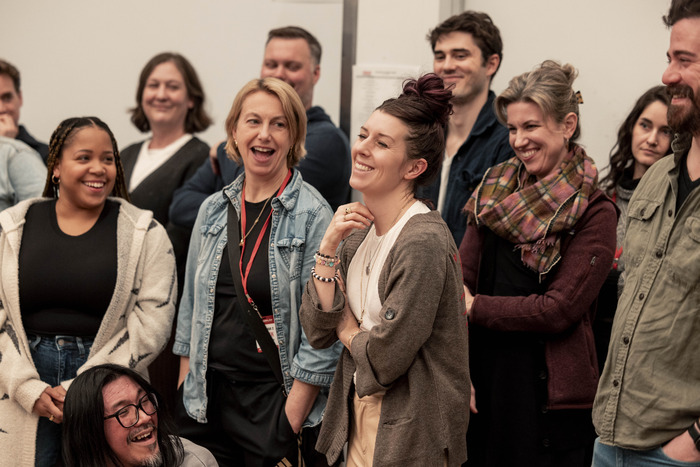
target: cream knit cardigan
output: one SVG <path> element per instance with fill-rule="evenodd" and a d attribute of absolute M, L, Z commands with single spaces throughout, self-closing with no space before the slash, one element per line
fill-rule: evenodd
<path fill-rule="evenodd" d="M 148 366 L 165 347 L 169 338 L 175 309 L 176 289 L 175 261 L 171 245 L 164 228 L 153 219 L 151 212 L 138 209 L 124 200 L 114 198 L 120 204 L 117 227 L 117 278 L 112 299 L 100 326 L 86 364 L 79 368 L 78 374 L 93 366 L 104 363 L 113 363 L 127 366 L 146 376 Z M 18 260 L 25 216 L 30 204 L 48 200 L 36 198 L 21 203 L 0 213 L 0 465 L 33 466 L 38 418 L 32 412 L 33 406 L 48 385 L 40 380 L 32 360 L 25 331 L 22 324 L 19 303 Z M 67 389 L 71 381 L 63 381 L 61 385 Z"/>

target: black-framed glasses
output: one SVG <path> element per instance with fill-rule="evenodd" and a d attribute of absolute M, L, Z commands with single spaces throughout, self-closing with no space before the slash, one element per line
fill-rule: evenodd
<path fill-rule="evenodd" d="M 135 425 L 139 420 L 139 409 L 148 415 L 152 415 L 156 413 L 158 409 L 158 402 L 155 394 L 151 393 L 147 393 L 135 404 L 130 404 L 123 407 L 113 414 L 105 417 L 104 420 L 115 417 L 122 427 L 129 428 Z"/>

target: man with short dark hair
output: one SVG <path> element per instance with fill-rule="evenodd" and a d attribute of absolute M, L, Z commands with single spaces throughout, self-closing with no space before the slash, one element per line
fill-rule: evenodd
<path fill-rule="evenodd" d="M 174 436 L 172 419 L 166 411 L 153 387 L 138 373 L 128 368 L 111 364 L 105 364 L 90 368 L 75 378 L 66 394 L 63 419 L 63 456 L 65 465 L 73 467 L 87 467 L 115 465 L 127 467 L 156 467 L 160 466 L 199 467 L 218 466 L 216 460 L 208 450 L 185 439 Z"/>
<path fill-rule="evenodd" d="M 322 108 L 312 104 L 314 87 L 320 77 L 321 46 L 317 39 L 301 27 L 289 26 L 271 30 L 268 34 L 260 76 L 278 78 L 292 86 L 300 97 L 306 109 L 307 121 L 306 147 L 307 154 L 299 163 L 297 167 L 304 180 L 318 190 L 335 211 L 339 205 L 349 201 L 350 191 L 349 180 L 351 171 L 350 150 L 347 138 L 334 124 Z M 207 160 L 198 170 L 173 196 L 169 217 L 174 224 L 186 227 L 193 226 L 201 203 L 210 195 L 232 182 L 243 172 L 243 168 L 226 156 L 225 142 L 218 145 L 216 158 L 219 174 L 215 174 L 212 164 Z"/>
<path fill-rule="evenodd" d="M 20 113 L 20 109 L 23 103 L 22 95 L 20 87 L 21 82 L 20 78 L 20 74 L 16 67 L 4 60 L 0 59 L 0 136 L 4 136 L 10 138 L 22 141 L 40 154 L 45 164 L 48 157 L 48 146 L 44 143 L 38 141 L 32 136 L 28 132 L 24 126 L 19 124 Z"/>
<path fill-rule="evenodd" d="M 456 244 L 460 244 L 466 228 L 466 217 L 462 210 L 488 168 L 513 156 L 508 140 L 508 131 L 498 121 L 493 110 L 494 93 L 490 89 L 492 79 L 499 68 L 502 58 L 502 43 L 499 31 L 487 14 L 473 11 L 466 11 L 449 18 L 432 30 L 428 36 L 434 55 L 434 72 L 444 80 L 446 87 L 452 87 L 453 99 L 453 112 L 448 123 L 446 135 L 446 147 L 441 176 L 431 185 L 419 191 L 421 196 L 432 200 L 450 229 Z"/>
<path fill-rule="evenodd" d="M 668 15 L 663 19 L 671 29 L 668 65 L 662 79 L 672 98 L 668 111 L 668 125 L 678 132 L 672 144 L 674 154 L 662 159 L 651 167 L 643 177 L 629 203 L 627 232 L 623 249 L 626 266 L 625 284 L 614 320 L 608 355 L 594 404 L 593 419 L 599 437 L 595 444 L 593 465 L 597 467 L 617 466 L 700 465 L 700 286 L 700 140 L 700 0 L 673 0 Z"/>

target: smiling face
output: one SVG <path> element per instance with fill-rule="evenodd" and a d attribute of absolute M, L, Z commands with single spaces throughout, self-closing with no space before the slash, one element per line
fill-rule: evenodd
<path fill-rule="evenodd" d="M 245 167 L 246 178 L 252 182 L 269 182 L 283 179 L 288 170 L 287 159 L 291 146 L 289 123 L 286 118 L 280 100 L 274 95 L 264 91 L 256 91 L 246 97 L 243 102 L 240 115 L 232 133 Z"/>
<path fill-rule="evenodd" d="M 425 170 L 425 159 L 409 160 L 407 156 L 406 138 L 408 134 L 408 128 L 400 119 L 379 110 L 375 110 L 361 129 L 351 151 L 353 166 L 350 181 L 350 186 L 366 195 L 379 195 L 389 193 L 397 189 L 402 190 L 410 189 L 410 180 L 414 179 Z"/>
<path fill-rule="evenodd" d="M 290 85 L 297 93 L 301 99 L 305 109 L 309 109 L 312 105 L 313 95 L 313 89 L 320 76 L 320 66 L 314 62 L 308 42 L 301 38 L 273 38 L 266 44 L 263 63 L 260 75 L 261 78 L 272 77 L 280 79 Z"/>
<path fill-rule="evenodd" d="M 471 34 L 463 32 L 451 32 L 440 37 L 437 41 L 434 48 L 434 72 L 443 79 L 446 87 L 454 85 L 452 91 L 454 105 L 460 105 L 470 102 L 480 95 L 487 93 L 491 78 L 498 68 L 498 55 L 494 54 L 485 61 L 481 51 L 473 39 Z"/>
<path fill-rule="evenodd" d="M 700 18 L 686 18 L 675 23 L 671 31 L 670 47 L 667 53 L 669 64 L 662 77 L 663 83 L 667 85 L 672 98 L 668 114 L 668 123 L 675 130 L 682 133 L 688 132 L 694 135 L 700 134 Z"/>
<path fill-rule="evenodd" d="M 654 101 L 645 108 L 640 115 L 635 124 L 632 131 L 632 152 L 634 159 L 634 171 L 633 178 L 637 179 L 641 177 L 649 167 L 667 154 L 670 146 L 673 133 L 667 122 L 667 115 L 668 107 L 663 103 L 658 101 Z"/>
<path fill-rule="evenodd" d="M 144 112 L 152 129 L 156 132 L 159 127 L 172 127 L 184 129 L 187 112 L 195 105 L 188 95 L 183 76 L 172 61 L 167 61 L 156 66 L 146 81 L 141 102 Z"/>
<path fill-rule="evenodd" d="M 139 419 L 135 425 L 129 428 L 124 428 L 115 417 L 104 420 L 104 430 L 107 443 L 124 466 L 141 466 L 151 459 L 159 459 L 160 455 L 157 439 L 158 419 L 157 412 L 152 415 L 148 415 L 139 409 Z M 122 376 L 103 387 L 104 417 L 108 416 L 118 411 L 125 406 L 131 404 L 136 404 L 147 393 L 128 376 Z"/>
<path fill-rule="evenodd" d="M 507 105 L 507 127 L 509 131 L 509 142 L 519 160 L 525 165 L 525 169 L 531 174 L 541 179 L 555 172 L 568 152 L 566 142 L 572 135 L 576 127 L 577 118 L 574 113 L 569 113 L 564 119 L 564 123 L 557 123 L 550 117 L 545 117 L 539 106 L 531 102 L 515 102 Z"/>
<path fill-rule="evenodd" d="M 115 155 L 111 139 L 107 132 L 100 128 L 93 126 L 78 129 L 70 135 L 53 170 L 53 176 L 59 180 L 59 202 L 73 209 L 81 209 L 101 211 L 106 199 L 113 191 L 116 175 Z"/>

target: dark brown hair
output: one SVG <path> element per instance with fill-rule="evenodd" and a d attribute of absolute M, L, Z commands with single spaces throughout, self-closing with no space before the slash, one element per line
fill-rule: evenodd
<path fill-rule="evenodd" d="M 431 44 L 431 47 L 434 52 L 436 44 L 440 37 L 453 32 L 461 32 L 470 34 L 482 53 L 482 66 L 486 65 L 488 58 L 494 54 L 497 54 L 499 58 L 499 64 L 491 79 L 493 78 L 500 67 L 502 60 L 502 53 L 503 45 L 499 29 L 497 28 L 488 14 L 482 12 L 470 11 L 465 11 L 449 18 L 430 31 L 427 37 Z"/>
<path fill-rule="evenodd" d="M 677 22 L 683 19 L 700 17 L 700 3 L 696 0 L 672 0 L 668 14 L 662 17 L 666 27 L 672 27 Z"/>
<path fill-rule="evenodd" d="M 10 77 L 13 82 L 16 92 L 19 93 L 20 91 L 20 86 L 21 82 L 20 73 L 18 69 L 7 61 L 0 59 L 0 75 L 6 75 Z"/>
<path fill-rule="evenodd" d="M 414 194 L 419 186 L 430 184 L 440 170 L 445 150 L 445 126 L 452 112 L 451 91 L 444 88 L 443 80 L 435 74 L 429 73 L 418 78 L 405 81 L 403 85 L 403 92 L 399 97 L 386 100 L 376 109 L 386 113 L 402 121 L 408 128 L 408 134 L 406 138 L 406 151 L 408 160 L 425 159 L 427 166 L 426 170 L 415 179 L 413 189 Z"/>
<path fill-rule="evenodd" d="M 610 153 L 610 166 L 608 174 L 602 179 L 600 185 L 608 194 L 612 194 L 615 187 L 619 182 L 626 170 L 633 166 L 634 160 L 632 149 L 632 138 L 633 130 L 642 112 L 652 103 L 657 101 L 663 103 L 667 108 L 670 104 L 670 98 L 665 86 L 655 86 L 645 92 L 636 102 L 633 108 L 618 130 L 617 136 L 617 140 Z M 671 150 L 670 145 L 667 154 L 670 154 Z"/>
<path fill-rule="evenodd" d="M 119 154 L 117 142 L 110 128 L 103 121 L 96 117 L 91 116 L 89 117 L 79 117 L 67 119 L 60 123 L 52 135 L 49 144 L 49 152 L 47 162 L 48 169 L 46 183 L 42 196 L 58 198 L 59 183 L 54 183 L 53 176 L 53 170 L 60 159 L 62 155 L 62 151 L 65 145 L 70 143 L 74 135 L 80 130 L 86 127 L 96 127 L 102 129 L 109 135 L 114 155 L 114 159 L 116 170 L 116 175 L 115 184 L 111 196 L 119 197 L 128 201 L 129 198 L 125 182 L 125 178 Z"/>
<path fill-rule="evenodd" d="M 170 52 L 164 52 L 153 57 L 145 66 L 140 74 L 136 97 L 136 106 L 130 110 L 132 123 L 142 132 L 150 131 L 150 125 L 142 107 L 143 92 L 147 81 L 154 69 L 159 65 L 166 62 L 172 62 L 181 74 L 184 81 L 188 97 L 193 101 L 193 107 L 188 110 L 185 120 L 185 133 L 197 133 L 205 130 L 211 125 L 212 121 L 204 108 L 205 94 L 195 69 L 185 57 L 179 54 Z"/>
<path fill-rule="evenodd" d="M 295 26 L 288 26 L 285 27 L 273 29 L 269 31 L 266 46 L 273 38 L 290 39 L 295 39 L 300 38 L 305 40 L 309 47 L 311 56 L 317 66 L 320 64 L 322 52 L 322 48 L 318 40 L 310 33 L 301 27 Z"/>

